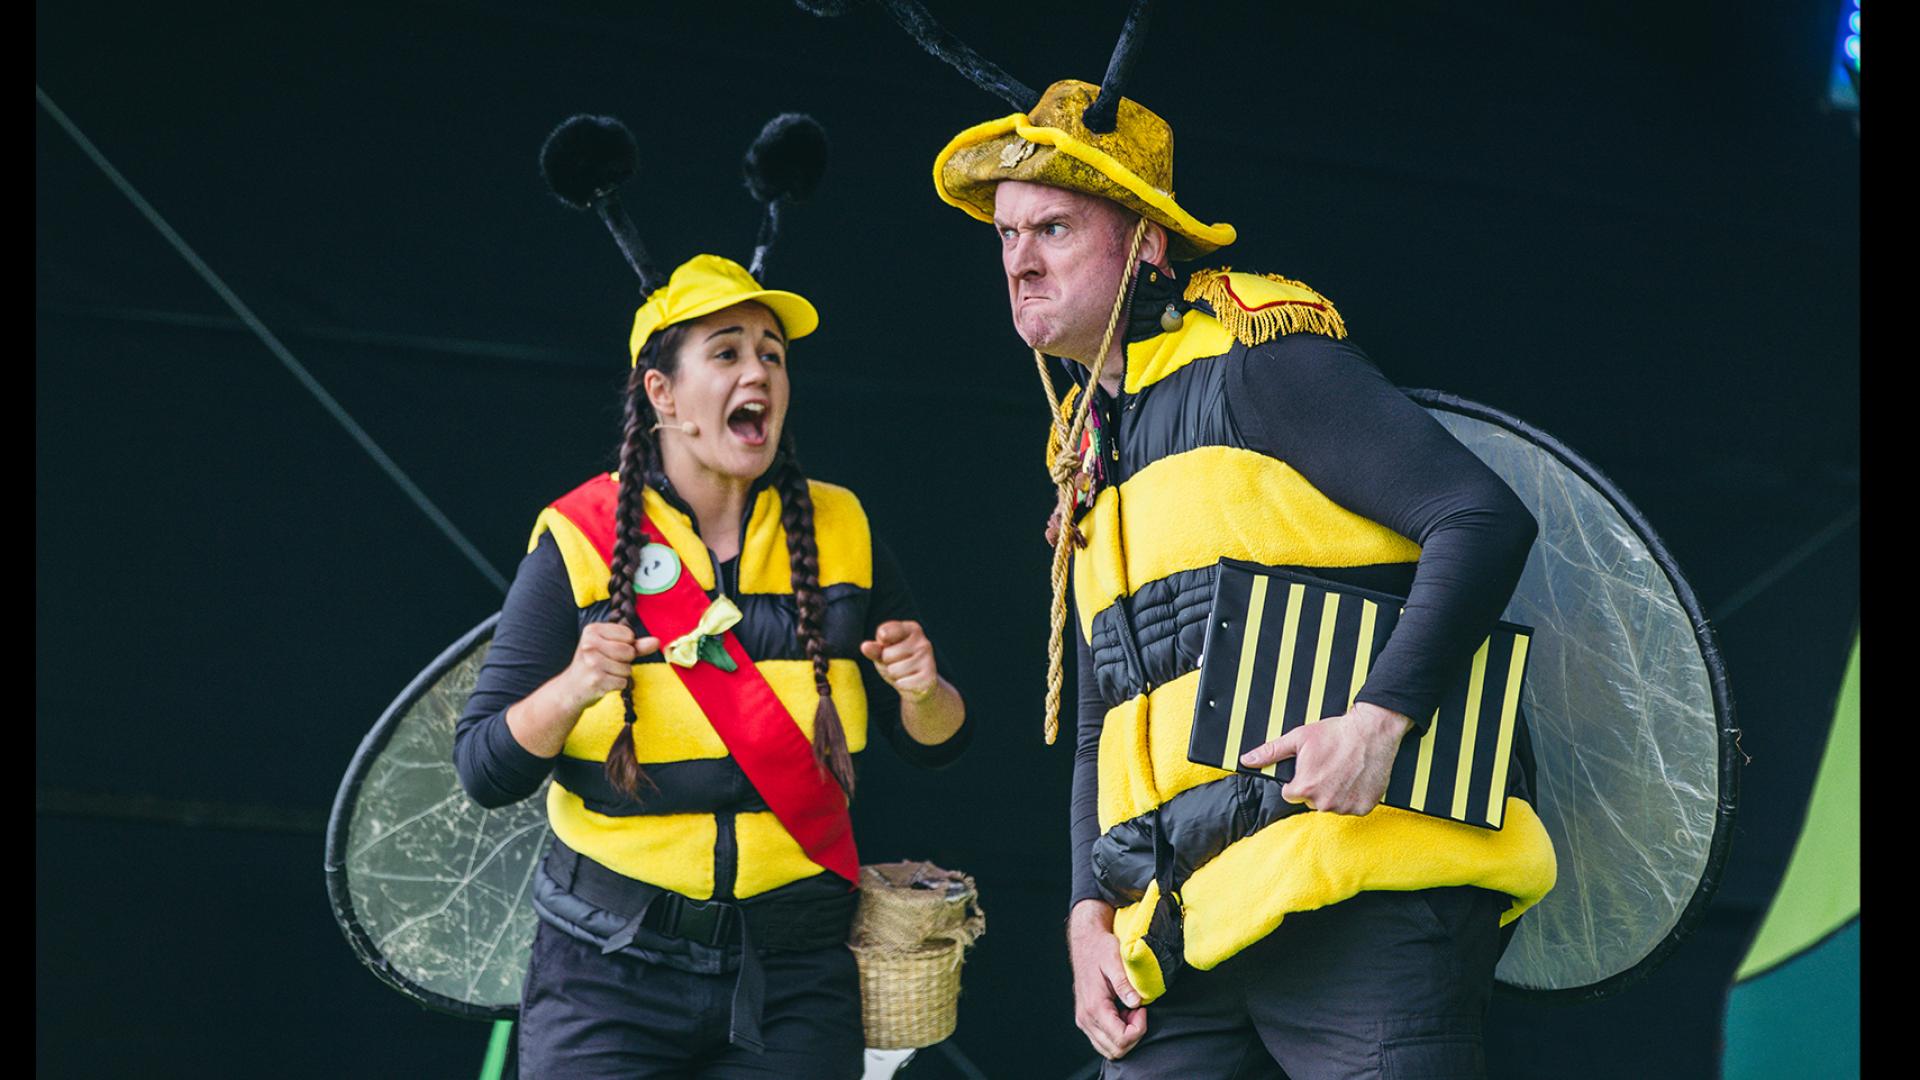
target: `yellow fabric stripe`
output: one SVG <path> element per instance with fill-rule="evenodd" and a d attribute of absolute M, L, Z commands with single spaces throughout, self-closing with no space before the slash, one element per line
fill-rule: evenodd
<path fill-rule="evenodd" d="M 642 764 L 728 757 L 726 747 L 671 665 L 660 663 L 634 664 L 635 750 Z M 810 662 L 803 660 L 766 660 L 756 667 L 810 741 L 818 701 Z M 624 709 L 618 692 L 605 695 L 582 714 L 562 749 L 570 757 L 603 762 L 624 721 Z M 867 704 L 856 661 L 848 659 L 829 660 L 829 685 L 852 753 L 864 749 L 867 739 Z"/>
<path fill-rule="evenodd" d="M 717 820 L 713 814 L 607 816 L 587 809 L 581 799 L 557 783 L 550 785 L 547 801 L 548 818 L 556 836 L 569 847 L 619 873 L 698 899 L 709 899 L 714 893 L 714 849 L 717 839 Z"/>
<path fill-rule="evenodd" d="M 691 573 L 702 589 L 712 590 L 713 586 L 713 560 L 707 556 L 707 544 L 694 529 L 692 523 L 657 491 L 649 488 L 639 497 L 646 504 L 647 516 L 661 532 L 662 537 L 680 558 L 681 567 Z"/>
<path fill-rule="evenodd" d="M 737 897 L 744 899 L 819 873 L 825 868 L 808 858 L 800 845 L 771 812 L 739 813 L 733 819 L 738 850 L 735 891 Z"/>
<path fill-rule="evenodd" d="M 1526 655 L 1530 642 L 1526 636 L 1516 636 L 1509 665 L 1500 722 L 1494 769 L 1489 791 L 1490 824 L 1497 829 L 1501 827 L 1512 741 L 1517 725 L 1519 699 Z"/>
<path fill-rule="evenodd" d="M 814 528 L 819 557 L 819 582 L 822 588 L 843 583 L 872 588 L 872 554 L 869 522 L 861 502 L 849 489 L 820 481 L 808 481 L 814 507 Z M 759 594 L 790 594 L 791 570 L 778 495 L 771 487 L 759 491 L 742 542 L 740 592 Z M 581 531 L 563 515 L 549 506 L 538 516 L 526 550 L 533 551 L 541 535 L 551 531 L 567 568 L 577 606 L 582 607 L 606 599 L 610 569 Z M 713 568 L 705 545 L 686 516 L 650 489 L 645 494 L 647 512 L 703 589 L 713 589 Z"/>
<path fill-rule="evenodd" d="M 872 584 L 872 552 L 869 520 L 860 501 L 848 488 L 810 479 L 809 490 L 814 509 L 814 532 L 819 555 L 819 583 L 822 588 L 842 583 L 870 589 Z M 782 504 L 776 492 L 769 487 L 759 493 L 743 541 L 739 590 L 743 593 L 786 594 L 791 592 L 791 564 L 787 551 L 787 539 L 782 520 Z"/>
<path fill-rule="evenodd" d="M 1151 809 L 1183 791 L 1230 776 L 1230 772 L 1186 759 L 1200 674 L 1197 669 L 1154 689 L 1150 695 L 1138 696 L 1108 711 L 1103 724 L 1098 773 L 1098 804 L 1102 831 Z"/>
<path fill-rule="evenodd" d="M 1148 928 L 1153 911 L 1159 900 L 1158 881 L 1150 881 L 1140 901 L 1115 913 L 1115 935 L 1128 944 L 1122 949 L 1122 959 L 1129 981 L 1141 995 L 1144 1001 L 1151 1001 L 1165 993 L 1166 987 L 1164 976 L 1157 959 L 1141 938 Z"/>
<path fill-rule="evenodd" d="M 1236 341 L 1217 319 L 1196 309 L 1185 313 L 1182 330 L 1169 334 L 1163 334 L 1127 345 L 1124 380 L 1125 391 L 1131 394 L 1166 378 L 1197 359 L 1221 357 L 1233 347 Z"/>
<path fill-rule="evenodd" d="M 1439 713 L 1437 709 L 1421 741 L 1416 767 L 1414 784 L 1410 800 L 1413 806 L 1425 809 L 1427 805 L 1427 796 L 1430 779 L 1436 734 L 1439 727 Z"/>
<path fill-rule="evenodd" d="M 607 599 L 610 570 L 584 534 L 564 515 L 550 507 L 543 510 L 538 517 L 528 544 L 528 552 L 534 551 L 542 534 L 551 532 L 562 557 L 577 606 L 582 607 Z"/>
<path fill-rule="evenodd" d="M 1103 490 L 1079 525 L 1090 543 L 1072 559 L 1075 597 L 1083 634 L 1090 637 L 1093 618 L 1126 591 L 1127 581 L 1136 588 L 1174 573 L 1211 565 L 1223 557 L 1265 564 L 1339 567 L 1414 562 L 1419 558 L 1419 545 L 1383 526 L 1337 505 L 1286 463 L 1252 450 L 1209 445 L 1159 459 L 1117 487 Z M 1124 521 L 1127 564 L 1123 575 L 1118 519 Z M 1122 519 L 1115 506 L 1122 497 L 1126 508 Z"/>
<path fill-rule="evenodd" d="M 1485 672 L 1490 646 L 1490 639 L 1481 643 L 1473 658 L 1465 706 L 1465 713 L 1450 812 L 1450 816 L 1458 820 L 1465 820 L 1481 701 L 1485 686 Z"/>
<path fill-rule="evenodd" d="M 1247 618 L 1236 677 L 1233 701 L 1230 708 L 1228 733 L 1221 766 L 1225 770 L 1233 770 L 1236 766 L 1242 737 L 1249 690 L 1254 670 L 1258 636 L 1264 609 L 1265 597 L 1270 578 L 1256 575 L 1251 588 Z"/>
<path fill-rule="evenodd" d="M 1349 689 L 1346 698 L 1346 705 L 1350 709 L 1364 685 L 1369 669 L 1378 608 L 1375 602 L 1361 598 L 1362 611 L 1356 646 L 1356 657 Z"/>
<path fill-rule="evenodd" d="M 1514 901 L 1500 918 L 1503 926 L 1543 898 L 1553 886 L 1557 872 L 1552 842 L 1531 807 L 1520 799 L 1507 799 L 1505 827 L 1497 832 L 1382 805 L 1364 816 L 1309 812 L 1286 817 L 1235 843 L 1191 874 L 1179 893 L 1185 914 L 1185 958 L 1197 969 L 1208 970 L 1270 932 L 1290 913 L 1322 908 L 1365 890 L 1413 890 L 1439 886 L 1474 885 L 1507 894 Z M 1115 928 L 1132 931 L 1138 919 L 1130 906 L 1115 913 Z M 1121 938 L 1123 956 L 1129 939 Z"/>
<path fill-rule="evenodd" d="M 1270 742 L 1282 736 L 1284 706 L 1289 693 L 1301 603 L 1305 587 L 1299 583 L 1291 583 L 1288 589 L 1281 639 L 1277 656 L 1274 686 L 1264 741 Z M 1276 763 L 1262 768 L 1259 772 L 1270 777 L 1275 776 Z"/>
<path fill-rule="evenodd" d="M 1314 723 L 1325 717 L 1324 696 L 1336 619 L 1342 598 L 1340 594 L 1328 592 L 1324 602 L 1313 669 L 1306 702 L 1305 723 Z"/>

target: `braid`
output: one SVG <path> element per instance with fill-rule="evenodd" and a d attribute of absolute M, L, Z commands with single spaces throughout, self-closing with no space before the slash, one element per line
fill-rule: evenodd
<path fill-rule="evenodd" d="M 779 466 L 775 479 L 782 506 L 782 524 L 786 535 L 797 618 L 796 633 L 812 665 L 818 699 L 813 732 L 813 748 L 817 766 L 836 779 L 850 799 L 855 787 L 854 771 L 843 726 L 830 694 L 825 636 L 825 600 L 819 584 L 819 557 L 814 528 L 813 506 L 808 485 L 798 463 L 790 432 L 782 436 L 783 463 Z"/>
<path fill-rule="evenodd" d="M 643 347 L 627 383 L 624 406 L 623 437 L 618 466 L 620 482 L 616 505 L 615 536 L 608 588 L 612 619 L 639 633 L 632 591 L 633 573 L 647 539 L 644 527 L 644 491 L 659 466 L 651 432 L 654 414 L 645 393 L 644 378 L 648 369 L 670 370 L 685 328 L 674 326 L 657 335 Z M 638 798 L 642 785 L 657 792 L 657 788 L 639 764 L 634 738 L 635 711 L 631 678 L 621 691 L 625 719 L 604 763 L 604 772 L 611 785 L 630 798 Z"/>

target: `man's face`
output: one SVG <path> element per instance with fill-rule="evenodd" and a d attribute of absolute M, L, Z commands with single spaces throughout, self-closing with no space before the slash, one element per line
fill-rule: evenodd
<path fill-rule="evenodd" d="M 1093 366 L 1122 275 L 1135 217 L 1111 201 L 1082 193 L 1024 181 L 1002 181 L 996 188 L 994 223 L 999 233 L 1014 325 L 1029 346 L 1048 354 L 1067 357 Z"/>

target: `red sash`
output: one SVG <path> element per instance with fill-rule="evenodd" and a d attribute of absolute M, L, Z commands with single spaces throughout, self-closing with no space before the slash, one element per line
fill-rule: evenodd
<path fill-rule="evenodd" d="M 846 797 L 836 781 L 817 766 L 810 742 L 730 630 L 720 639 L 737 669 L 728 673 L 703 660 L 688 668 L 671 666 L 771 811 L 814 862 L 857 885 L 859 868 Z M 664 593 L 634 596 L 635 608 L 648 632 L 664 645 L 694 628 L 711 601 L 684 564 L 679 577 Z M 602 474 L 555 502 L 552 506 L 576 526 L 610 567 L 614 545 L 618 482 Z M 648 541 L 665 544 L 664 532 L 648 518 Z"/>

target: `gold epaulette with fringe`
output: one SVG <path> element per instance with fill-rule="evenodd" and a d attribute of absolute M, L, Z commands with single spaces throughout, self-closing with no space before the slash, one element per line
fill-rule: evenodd
<path fill-rule="evenodd" d="M 1258 345 L 1285 334 L 1307 332 L 1344 340 L 1348 332 L 1343 320 L 1330 301 L 1304 283 L 1273 274 L 1233 273 L 1228 267 L 1195 271 L 1187 285 L 1183 297 L 1190 302 L 1206 300 L 1213 309 L 1215 317 L 1229 333 L 1246 346 Z"/>

